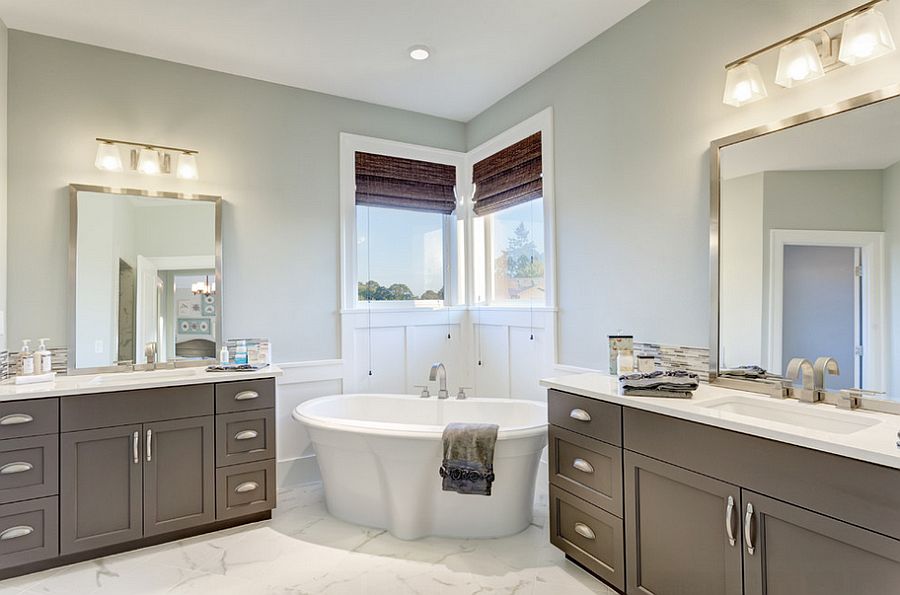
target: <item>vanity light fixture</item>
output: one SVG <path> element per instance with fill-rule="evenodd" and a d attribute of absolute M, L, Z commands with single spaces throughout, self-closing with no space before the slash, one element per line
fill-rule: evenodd
<path fill-rule="evenodd" d="M 118 147 L 115 144 L 107 142 L 99 142 L 95 161 L 95 165 L 99 170 L 119 172 L 123 170 L 122 162 Z"/>
<path fill-rule="evenodd" d="M 409 56 L 414 60 L 418 61 L 422 61 L 427 60 L 430 56 L 431 51 L 427 46 L 423 45 L 415 45 L 409 48 Z"/>
<path fill-rule="evenodd" d="M 856 65 L 882 56 L 895 50 L 895 45 L 887 22 L 883 14 L 874 8 L 869 8 L 846 20 L 843 26 L 842 41 L 839 57 L 840 62 L 850 65 Z"/>
<path fill-rule="evenodd" d="M 198 152 L 194 150 L 150 144 L 101 138 L 97 138 L 98 146 L 95 164 L 97 168 L 106 171 L 123 171 L 123 165 L 119 150 L 119 144 L 130 148 L 129 155 L 130 159 L 128 169 L 147 175 L 172 174 L 172 155 L 177 155 L 177 161 L 174 173 L 178 178 L 188 180 L 195 180 L 199 179 L 197 160 Z"/>
<path fill-rule="evenodd" d="M 739 107 L 766 97 L 766 91 L 759 69 L 751 60 L 762 54 L 778 49 L 779 53 L 775 81 L 778 85 L 788 88 L 823 77 L 829 71 L 844 65 L 855 65 L 881 56 L 893 51 L 895 47 L 888 24 L 883 14 L 873 7 L 889 0 L 870 0 L 857 7 L 749 54 L 726 65 L 726 84 L 723 99 L 724 104 Z M 843 23 L 841 34 L 831 37 L 826 29 L 837 23 Z"/>

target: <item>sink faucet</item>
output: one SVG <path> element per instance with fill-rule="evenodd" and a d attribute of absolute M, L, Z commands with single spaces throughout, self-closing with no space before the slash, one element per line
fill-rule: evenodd
<path fill-rule="evenodd" d="M 154 340 L 145 344 L 144 354 L 145 352 L 146 363 L 150 366 L 151 370 L 156 368 L 157 350 L 157 344 Z"/>
<path fill-rule="evenodd" d="M 447 382 L 446 369 L 443 364 L 438 362 L 433 364 L 430 371 L 429 380 L 432 381 L 438 380 L 439 384 L 438 399 L 446 399 L 450 397 L 447 388 Z"/>
<path fill-rule="evenodd" d="M 808 359 L 802 358 L 794 358 L 789 361 L 787 369 L 786 376 L 791 379 L 799 379 L 802 373 L 802 388 L 798 389 L 794 389 L 794 391 L 800 401 L 811 403 L 817 402 L 820 396 L 817 391 L 815 380 L 815 370 L 813 365 Z"/>
<path fill-rule="evenodd" d="M 825 374 L 836 375 L 840 374 L 838 363 L 833 357 L 824 356 L 816 359 L 814 366 L 814 385 L 816 393 L 816 401 L 824 400 L 825 392 Z"/>

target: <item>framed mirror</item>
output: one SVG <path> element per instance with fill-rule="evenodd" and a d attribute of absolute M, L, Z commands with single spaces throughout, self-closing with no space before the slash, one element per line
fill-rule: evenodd
<path fill-rule="evenodd" d="M 71 184 L 70 189 L 69 284 L 69 373 L 140 369 L 154 360 L 157 367 L 204 365 L 216 360 L 222 341 L 222 278 L 221 197 L 146 191 Z"/>
<path fill-rule="evenodd" d="M 824 376 L 824 388 L 831 393 L 853 388 L 879 398 L 900 399 L 900 367 L 891 365 L 900 348 L 900 85 L 714 141 L 711 148 L 710 263 L 711 311 L 710 382 L 769 393 L 764 387 L 782 383 L 791 359 L 835 358 L 837 368 Z"/>

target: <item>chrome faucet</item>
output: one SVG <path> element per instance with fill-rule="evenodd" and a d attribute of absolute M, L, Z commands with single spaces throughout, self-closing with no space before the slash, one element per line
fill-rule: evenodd
<path fill-rule="evenodd" d="M 432 381 L 438 380 L 439 384 L 438 399 L 446 399 L 450 397 L 447 388 L 447 380 L 446 369 L 443 364 L 438 362 L 433 364 L 430 371 L 429 380 Z"/>
<path fill-rule="evenodd" d="M 823 356 L 816 359 L 814 366 L 814 385 L 816 393 L 815 397 L 818 402 L 824 400 L 825 394 L 825 373 L 837 376 L 840 372 L 837 360 L 832 357 Z"/>
<path fill-rule="evenodd" d="M 156 368 L 158 348 L 157 344 L 154 340 L 145 344 L 144 352 L 146 360 L 146 364 L 152 369 Z"/>
<path fill-rule="evenodd" d="M 800 401 L 811 403 L 818 402 L 819 396 L 815 382 L 815 370 L 813 365 L 808 359 L 802 358 L 794 358 L 789 361 L 787 368 L 786 375 L 790 379 L 799 380 L 802 373 L 802 388 L 799 389 L 795 388 L 794 393 Z"/>

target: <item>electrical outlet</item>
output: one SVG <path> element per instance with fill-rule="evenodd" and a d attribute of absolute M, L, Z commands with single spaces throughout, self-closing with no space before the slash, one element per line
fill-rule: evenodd
<path fill-rule="evenodd" d="M 104 348 L 103 341 L 101 340 L 96 340 L 94 344 L 94 349 L 96 354 L 101 354 L 104 352 Z"/>

